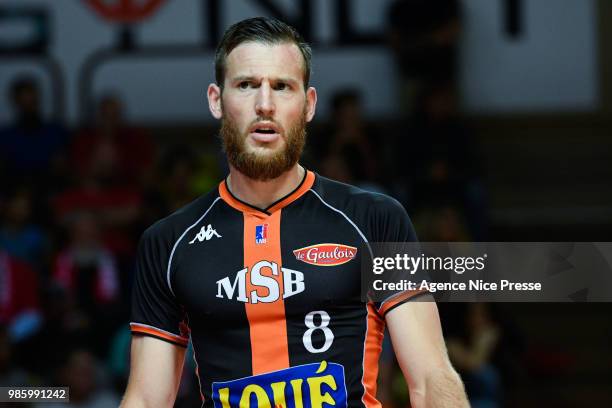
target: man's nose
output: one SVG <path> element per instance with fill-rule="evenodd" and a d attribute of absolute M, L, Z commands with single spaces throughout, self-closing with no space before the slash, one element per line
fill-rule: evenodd
<path fill-rule="evenodd" d="M 266 117 L 270 116 L 274 113 L 275 109 L 275 105 L 273 99 L 272 90 L 269 83 L 263 82 L 258 90 L 257 98 L 255 107 L 257 115 Z"/>

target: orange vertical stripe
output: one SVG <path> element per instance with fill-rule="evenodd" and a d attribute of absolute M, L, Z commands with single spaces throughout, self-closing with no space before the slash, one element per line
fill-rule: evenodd
<path fill-rule="evenodd" d="M 365 394 L 363 398 L 363 402 L 367 408 L 381 407 L 380 403 L 376 398 L 377 388 L 378 366 L 382 345 L 385 324 L 383 320 L 378 316 L 372 303 L 367 303 L 367 318 L 368 324 L 365 342 L 363 386 L 365 387 Z"/>
<path fill-rule="evenodd" d="M 251 284 L 251 272 L 254 265 L 262 260 L 277 264 L 278 273 L 275 277 L 270 268 L 265 267 L 260 271 L 262 275 L 273 278 L 277 282 L 279 289 L 279 299 L 271 303 L 265 303 L 259 302 L 255 304 L 249 302 L 245 304 L 246 312 L 249 323 L 252 354 L 252 365 L 253 375 L 256 375 L 289 367 L 289 357 L 284 302 L 282 298 L 283 286 L 281 267 L 282 265 L 280 240 L 281 209 L 268 216 L 251 213 L 244 213 L 244 264 L 248 269 L 247 278 L 247 296 L 252 300 L 252 291 L 257 291 L 258 296 L 266 296 L 270 294 L 266 287 L 256 287 Z M 267 243 L 255 244 L 255 235 L 256 225 L 267 224 Z"/>

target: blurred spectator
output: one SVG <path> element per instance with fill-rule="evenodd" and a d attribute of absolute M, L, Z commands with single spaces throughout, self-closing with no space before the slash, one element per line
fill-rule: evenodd
<path fill-rule="evenodd" d="M 41 305 L 41 311 L 43 315 L 42 324 L 34 334 L 25 340 L 18 342 L 16 346 L 19 364 L 43 382 L 51 378 L 55 370 L 66 358 L 69 352 L 74 349 L 76 345 L 83 344 L 97 345 L 97 342 L 104 340 L 95 337 L 92 333 L 93 321 L 76 308 L 74 303 L 64 290 L 56 285 L 52 284 L 42 290 Z"/>
<path fill-rule="evenodd" d="M 26 372 L 14 364 L 13 349 L 9 336 L 7 328 L 0 323 L 0 386 L 28 386 L 28 377 Z"/>
<path fill-rule="evenodd" d="M 337 154 L 329 155 L 325 157 L 320 165 L 320 171 L 323 176 L 345 183 L 350 184 L 354 184 L 352 174 L 347 164 L 345 159 L 343 155 Z"/>
<path fill-rule="evenodd" d="M 3 186 L 9 186 L 22 185 L 26 182 L 37 186 L 45 192 L 50 188 L 61 184 L 66 164 L 64 150 L 68 143 L 68 136 L 64 128 L 60 125 L 46 122 L 42 116 L 40 109 L 40 88 L 37 80 L 32 77 L 21 77 L 12 82 L 10 89 L 10 100 L 14 109 L 14 122 L 0 130 L 0 180 Z"/>
<path fill-rule="evenodd" d="M 161 182 L 158 186 L 166 207 L 170 212 L 174 211 L 192 201 L 198 194 L 194 186 L 198 164 L 197 157 L 193 149 L 181 146 L 177 146 L 169 149 L 164 155 L 160 164 L 160 176 Z"/>
<path fill-rule="evenodd" d="M 510 390 L 525 377 L 525 343 L 523 334 L 512 319 L 512 314 L 502 310 L 502 305 L 489 303 L 471 303 L 467 304 L 447 303 L 439 303 L 449 355 L 453 363 L 463 377 L 468 395 L 473 407 L 493 407 L 500 406 L 500 401 L 508 396 L 506 391 L 502 394 L 502 390 Z"/>
<path fill-rule="evenodd" d="M 76 185 L 56 195 L 53 199 L 53 207 L 56 218 L 60 225 L 67 226 L 83 212 L 91 213 L 98 222 L 101 238 L 106 248 L 117 256 L 121 264 L 130 262 L 140 231 L 136 231 L 142 214 L 143 190 L 152 174 L 152 167 L 155 159 L 153 145 L 144 130 L 128 126 L 124 123 L 122 102 L 115 96 L 105 96 L 99 103 L 95 126 L 80 133 L 72 147 L 72 159 L 78 175 Z"/>
<path fill-rule="evenodd" d="M 320 174 L 324 176 L 343 183 L 352 184 L 367 191 L 387 194 L 383 186 L 375 182 L 362 181 L 358 182 L 354 179 L 346 160 L 345 156 L 337 153 L 325 157 L 320 164 L 319 169 Z"/>
<path fill-rule="evenodd" d="M 447 189 L 453 188 L 456 183 L 464 183 L 469 179 L 477 176 L 480 172 L 479 160 L 476 156 L 474 143 L 472 134 L 460 117 L 457 105 L 457 95 L 453 85 L 449 83 L 428 86 L 422 93 L 420 97 L 415 117 L 408 129 L 407 136 L 400 139 L 400 148 L 398 152 L 397 162 L 403 172 L 418 182 L 429 184 L 436 184 Z M 408 155 L 411 160 L 406 160 Z"/>
<path fill-rule="evenodd" d="M 361 97 L 358 90 L 353 89 L 345 89 L 335 93 L 332 98 L 332 127 L 325 135 L 314 140 L 315 148 L 318 152 L 318 157 L 323 157 L 327 162 L 327 167 L 333 170 L 341 180 L 352 181 L 358 184 L 365 182 L 377 182 L 380 175 L 377 160 L 379 149 L 373 144 L 372 139 L 374 133 L 366 124 L 363 117 Z M 323 174 L 333 178 L 337 176 Z"/>
<path fill-rule="evenodd" d="M 40 227 L 32 223 L 32 196 L 29 188 L 21 187 L 8 194 L 5 205 L 2 209 L 2 213 L 0 229 L 0 248 L 5 250 L 12 256 L 30 264 L 40 275 L 47 260 L 47 239 L 44 230 Z"/>
<path fill-rule="evenodd" d="M 114 334 L 110 345 L 107 357 L 107 363 L 108 369 L 113 381 L 114 388 L 119 392 L 124 392 L 128 383 L 132 333 L 128 323 L 121 324 Z"/>
<path fill-rule="evenodd" d="M 129 126 L 124 122 L 124 110 L 120 98 L 114 95 L 109 95 L 102 98 L 99 102 L 93 127 L 82 130 L 75 139 L 72 148 L 72 160 L 78 175 L 88 179 L 93 179 L 104 185 L 111 185 L 140 184 L 150 174 L 154 160 L 155 150 L 149 136 L 143 129 Z"/>
<path fill-rule="evenodd" d="M 457 104 L 457 96 L 455 86 L 448 82 L 427 86 L 419 98 L 418 108 L 412 124 L 407 127 L 406 136 L 399 138 L 396 161 L 397 165 L 396 175 L 400 176 L 399 182 L 408 193 L 406 203 L 412 210 L 434 206 L 455 206 L 465 213 L 471 235 L 477 240 L 485 240 L 485 221 L 486 211 L 484 187 L 481 180 L 482 174 L 482 164 L 477 151 L 473 134 L 461 118 Z"/>
<path fill-rule="evenodd" d="M 390 45 L 395 54 L 401 77 L 402 100 L 411 121 L 406 128 L 406 134 L 399 140 L 395 161 L 398 165 L 395 174 L 400 176 L 399 184 L 403 185 L 397 193 L 412 211 L 433 206 L 455 206 L 465 215 L 470 234 L 476 241 L 486 240 L 486 201 L 484 189 L 481 179 L 482 169 L 475 147 L 473 134 L 461 118 L 458 104 L 457 67 L 458 48 L 461 31 L 461 9 L 459 0 L 396 0 L 389 9 Z"/>
<path fill-rule="evenodd" d="M 457 208 L 450 206 L 444 206 L 440 207 L 424 208 L 416 213 L 414 217 L 414 225 L 420 241 L 425 242 L 466 242 L 471 240 L 462 217 Z"/>
<path fill-rule="evenodd" d="M 8 325 L 12 336 L 18 338 L 27 337 L 37 326 L 40 320 L 39 311 L 39 299 L 38 295 L 39 281 L 36 274 L 27 263 L 14 258 L 0 249 L 0 324 L 4 325 Z"/>
<path fill-rule="evenodd" d="M 395 0 L 388 11 L 389 30 L 389 43 L 397 61 L 401 78 L 401 103 L 407 113 L 411 112 L 414 106 L 414 100 L 424 84 L 441 81 L 446 82 L 455 80 L 457 69 L 458 44 L 461 30 L 461 16 L 459 0 Z"/>
<path fill-rule="evenodd" d="M 488 305 L 484 303 L 469 303 L 467 307 L 464 326 L 458 335 L 448 338 L 447 345 L 450 359 L 458 370 L 462 372 L 466 388 L 472 407 L 477 408 L 494 408 L 500 406 L 501 388 L 499 371 L 493 364 L 493 355 L 499 345 L 501 333 L 500 328 L 493 320 Z"/>
<path fill-rule="evenodd" d="M 75 217 L 71 224 L 69 243 L 67 247 L 58 254 L 53 273 L 53 280 L 61 287 L 74 299 L 78 308 L 89 316 L 94 318 L 112 311 L 108 308 L 117 302 L 120 289 L 119 275 L 117 270 L 116 261 L 111 252 L 106 249 L 100 240 L 100 231 L 95 218 L 92 214 L 85 212 Z"/>
<path fill-rule="evenodd" d="M 106 247 L 117 255 L 128 257 L 133 254 L 136 238 L 133 229 L 141 215 L 142 193 L 137 187 L 125 187 L 110 185 L 101 185 L 94 179 L 83 180 L 83 185 L 64 191 L 53 198 L 53 207 L 56 221 L 62 226 L 69 226 L 74 219 L 79 217 L 83 213 L 91 213 L 99 225 L 101 237 Z"/>
<path fill-rule="evenodd" d="M 69 355 L 58 371 L 56 382 L 59 385 L 69 387 L 70 393 L 70 406 L 84 408 L 105 408 L 118 406 L 120 402 L 119 396 L 107 387 L 105 387 L 101 378 L 103 374 L 101 371 L 102 367 L 91 352 L 85 349 L 74 349 Z M 47 407 L 65 407 L 65 403 L 42 403 L 34 406 L 42 408 Z"/>
<path fill-rule="evenodd" d="M 217 187 L 219 182 L 226 173 L 226 172 L 221 169 L 225 166 L 220 166 L 219 161 L 219 154 L 221 150 L 213 146 L 214 151 L 200 151 L 197 156 L 196 169 L 192 183 L 194 189 L 198 195 L 206 193 L 212 189 Z M 222 161 L 225 161 L 224 156 Z"/>

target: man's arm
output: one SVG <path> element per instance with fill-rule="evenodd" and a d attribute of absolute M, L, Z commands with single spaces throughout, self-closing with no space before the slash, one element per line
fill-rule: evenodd
<path fill-rule="evenodd" d="M 126 393 L 120 408 L 173 407 L 179 385 L 184 362 L 185 348 L 147 336 L 132 336 L 130 374 Z"/>
<path fill-rule="evenodd" d="M 413 408 L 444 408 L 469 407 L 461 379 L 453 368 L 449 360 L 443 339 L 437 307 L 434 301 L 409 301 L 389 311 L 385 316 L 398 362 L 407 381 L 410 393 L 411 404 Z"/>

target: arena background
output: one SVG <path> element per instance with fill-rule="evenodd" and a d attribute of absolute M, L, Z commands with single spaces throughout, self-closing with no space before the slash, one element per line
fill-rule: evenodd
<path fill-rule="evenodd" d="M 112 406 L 125 388 L 129 345 L 129 297 L 136 241 L 146 226 L 216 185 L 226 173 L 215 122 L 207 110 L 204 90 L 213 77 L 214 47 L 227 26 L 250 15 L 276 16 L 296 26 L 314 46 L 312 83 L 319 91 L 318 113 L 310 129 L 304 164 L 321 174 L 392 195 L 405 204 L 422 241 L 608 241 L 612 230 L 612 27 L 612 3 L 606 0 L 311 0 L 130 0 L 3 0 L 0 11 L 0 386 L 70 384 L 73 400 L 83 407 Z M 445 334 L 474 406 L 541 407 L 609 406 L 612 402 L 612 309 L 609 304 L 440 304 Z M 407 407 L 407 392 L 391 352 L 382 357 L 380 393 L 386 407 Z M 188 360 L 176 407 L 199 406 L 192 360 Z M 457 349 L 480 356 L 466 360 L 456 356 Z"/>

